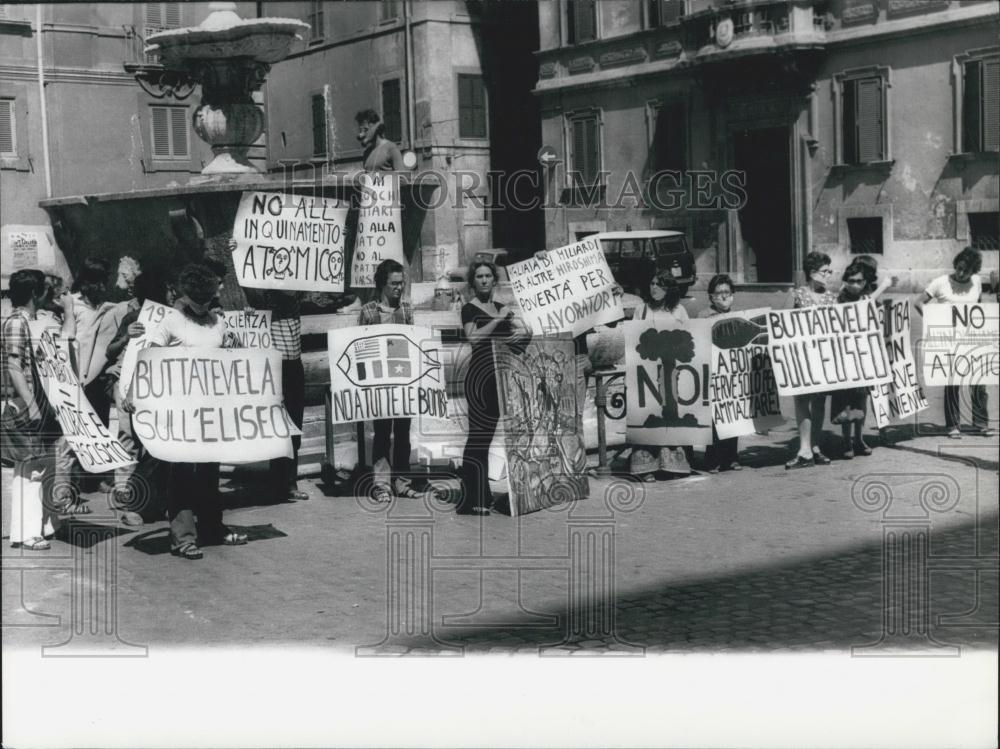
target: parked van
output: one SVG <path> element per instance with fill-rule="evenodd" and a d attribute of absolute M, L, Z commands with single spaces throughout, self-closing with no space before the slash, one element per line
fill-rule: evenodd
<path fill-rule="evenodd" d="M 668 270 L 676 280 L 684 295 L 696 279 L 694 258 L 687 246 L 684 234 L 678 231 L 662 230 L 602 232 L 594 236 L 600 241 L 610 268 L 616 279 L 626 292 L 640 294 L 654 273 L 659 270 Z"/>

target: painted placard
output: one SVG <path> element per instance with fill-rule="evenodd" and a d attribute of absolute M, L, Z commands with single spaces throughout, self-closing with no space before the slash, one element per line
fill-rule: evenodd
<path fill-rule="evenodd" d="M 123 355 L 119 379 L 119 388 L 123 394 L 127 393 L 128 388 L 131 384 L 139 352 L 148 347 L 160 325 L 167 317 L 178 313 L 174 308 L 149 300 L 145 300 L 140 310 L 137 322 L 143 323 L 144 331 L 142 335 L 129 340 Z"/>
<path fill-rule="evenodd" d="M 998 324 L 1000 307 L 997 303 L 957 304 L 929 304 L 923 307 L 922 367 L 925 386 L 968 385 L 995 385 L 1000 377 L 1000 330 Z"/>
<path fill-rule="evenodd" d="M 766 309 L 754 309 L 710 318 L 712 345 L 710 392 L 712 407 L 712 420 L 719 438 L 724 439 L 762 432 L 782 423 L 777 386 L 775 382 L 767 346 Z"/>
<path fill-rule="evenodd" d="M 227 339 L 227 345 L 232 347 L 269 349 L 273 347 L 273 342 L 271 332 L 272 310 L 235 310 L 224 312 Z"/>
<path fill-rule="evenodd" d="M 83 388 L 73 370 L 68 349 L 54 334 L 47 321 L 37 320 L 30 324 L 32 343 L 38 373 L 46 397 L 55 413 L 63 435 L 84 469 L 91 473 L 99 473 L 130 465 L 136 462 L 121 443 L 111 434 L 83 392 Z"/>
<path fill-rule="evenodd" d="M 247 463 L 292 455 L 291 437 L 300 433 L 283 407 L 280 354 L 276 350 L 175 347 L 150 347 L 140 352 L 133 377 L 132 399 L 135 409 L 132 418 L 133 430 L 153 457 L 170 462 Z"/>
<path fill-rule="evenodd" d="M 392 324 L 342 328 L 328 331 L 328 344 L 331 384 L 331 417 L 334 424 L 394 418 L 448 418 L 448 397 L 439 336 L 429 328 Z"/>
<path fill-rule="evenodd" d="M 624 314 L 620 297 L 612 293 L 615 283 L 599 241 L 594 238 L 588 238 L 574 244 L 547 251 L 543 259 L 536 257 L 507 266 L 510 282 L 526 323 L 536 335 L 566 332 L 576 336 L 594 327 L 622 319 Z"/>
<path fill-rule="evenodd" d="M 917 367 L 911 347 L 911 305 L 909 299 L 897 300 L 886 300 L 878 307 L 883 319 L 883 332 L 887 353 L 892 371 L 892 381 L 870 387 L 869 392 L 877 428 L 882 428 L 894 421 L 911 416 L 927 408 L 928 404 L 917 377 Z"/>
<path fill-rule="evenodd" d="M 586 455 L 582 435 L 578 433 L 576 413 L 582 406 L 577 400 L 574 345 L 570 338 L 535 339 L 526 346 L 510 347 L 494 342 L 495 366 L 506 457 L 511 515 L 517 516 L 589 496 L 589 484 L 586 474 Z"/>
<path fill-rule="evenodd" d="M 774 376 L 780 396 L 790 396 L 877 385 L 891 381 L 892 374 L 883 338 L 881 319 L 875 301 L 865 300 L 858 302 L 784 310 L 773 310 L 767 313 L 768 343 Z"/>
<path fill-rule="evenodd" d="M 351 285 L 357 288 L 373 288 L 375 271 L 382 260 L 393 259 L 404 264 L 402 236 L 402 218 L 397 175 L 380 173 L 366 173 L 360 175 L 360 200 L 351 274 Z"/>
<path fill-rule="evenodd" d="M 626 347 L 626 428 L 629 442 L 634 444 L 664 446 L 708 445 L 712 443 L 712 411 L 710 402 L 711 320 L 705 319 L 672 324 L 648 320 L 630 321 L 624 324 Z"/>
<path fill-rule="evenodd" d="M 345 234 L 348 205 L 336 199 L 268 192 L 244 192 L 241 198 L 233 229 L 233 263 L 239 284 L 247 288 L 334 292 L 344 292 Z"/>

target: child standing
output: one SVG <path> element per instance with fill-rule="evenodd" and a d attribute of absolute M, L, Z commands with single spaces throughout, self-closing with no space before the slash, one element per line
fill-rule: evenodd
<path fill-rule="evenodd" d="M 738 461 L 738 437 L 719 439 L 714 424 L 712 429 L 713 443 L 706 450 L 706 467 L 709 473 L 716 473 L 720 470 L 741 470 L 742 466 Z M 734 295 L 733 290 L 733 282 L 727 274 L 717 274 L 709 281 L 708 290 L 710 307 L 699 314 L 699 318 L 709 318 L 729 313 L 732 307 Z"/>
<path fill-rule="evenodd" d="M 845 449 L 842 458 L 851 460 L 855 455 L 864 456 L 871 455 L 873 449 L 865 443 L 862 434 L 866 417 L 869 392 L 868 386 L 834 391 L 831 396 L 831 422 L 841 426 Z M 873 262 L 855 259 L 844 272 L 842 287 L 837 299 L 838 303 L 849 303 L 867 299 L 877 299 L 892 283 L 893 279 L 887 279 L 876 285 L 877 274 Z M 853 445 L 850 439 L 853 427 Z"/>

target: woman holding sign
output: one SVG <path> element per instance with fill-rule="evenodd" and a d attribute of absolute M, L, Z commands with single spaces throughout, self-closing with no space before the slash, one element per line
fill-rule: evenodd
<path fill-rule="evenodd" d="M 248 540 L 247 536 L 229 529 L 222 523 L 222 510 L 218 500 L 219 463 L 171 463 L 167 503 L 167 513 L 170 524 L 171 554 L 190 560 L 201 559 L 204 555 L 198 544 L 244 545 Z M 174 306 L 181 314 L 166 317 L 151 336 L 151 346 L 181 346 L 199 348 L 224 348 L 226 330 L 224 318 L 213 311 L 213 301 L 218 291 L 218 279 L 215 273 L 203 264 L 193 263 L 181 270 L 177 287 L 181 295 Z M 122 408 L 130 413 L 134 410 L 129 399 L 124 399 Z"/>
<path fill-rule="evenodd" d="M 926 303 L 962 304 L 974 304 L 982 302 L 982 282 L 978 274 L 982 266 L 982 254 L 972 247 L 965 247 L 953 260 L 953 273 L 935 278 L 928 285 L 921 300 L 914 305 L 921 314 Z M 974 429 L 983 436 L 992 437 L 996 432 L 988 426 L 988 393 L 984 384 L 969 384 Z M 944 388 L 946 429 L 950 438 L 961 439 L 960 386 L 947 384 Z"/>
<path fill-rule="evenodd" d="M 825 412 L 827 393 L 815 393 L 794 396 L 795 411 L 799 437 L 799 448 L 796 456 L 785 464 L 785 468 L 789 470 L 830 464 L 830 459 L 821 452 L 819 445 Z M 803 268 L 807 284 L 795 289 L 793 293 L 793 308 L 833 305 L 837 303 L 837 296 L 827 285 L 833 273 L 831 259 L 826 253 L 811 252 L 806 255 Z"/>
<path fill-rule="evenodd" d="M 492 345 L 493 341 L 512 342 L 523 336 L 514 329 L 514 310 L 493 301 L 492 297 L 498 276 L 495 264 L 478 260 L 470 265 L 467 281 L 474 294 L 472 299 L 462 307 L 461 316 L 465 337 L 471 345 L 471 351 L 465 375 L 464 386 L 468 409 L 468 437 L 462 460 L 463 494 L 456 513 L 488 515 L 491 497 L 488 474 L 489 452 L 500 416 L 497 382 Z"/>

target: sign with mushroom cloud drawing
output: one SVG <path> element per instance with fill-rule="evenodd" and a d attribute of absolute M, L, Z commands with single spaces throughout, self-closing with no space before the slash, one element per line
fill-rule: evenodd
<path fill-rule="evenodd" d="M 432 330 L 423 327 L 389 324 L 334 329 L 327 332 L 331 382 L 332 420 L 334 424 L 383 419 L 423 417 L 446 419 L 448 409 L 446 380 L 440 353 L 440 340 Z"/>

